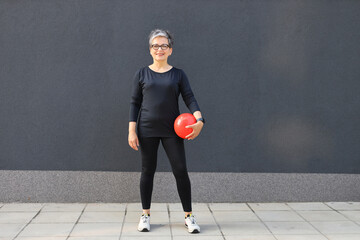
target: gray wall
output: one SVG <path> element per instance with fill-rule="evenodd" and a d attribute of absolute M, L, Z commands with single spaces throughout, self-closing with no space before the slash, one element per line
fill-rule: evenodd
<path fill-rule="evenodd" d="M 198 1 L 85 1 L 0 1 L 0 170 L 135 171 L 140 171 L 140 153 L 131 149 L 127 143 L 129 103 L 132 77 L 138 68 L 153 63 L 147 48 L 147 36 L 151 30 L 158 27 L 171 30 L 175 36 L 174 53 L 169 59 L 170 64 L 185 70 L 207 123 L 197 140 L 186 142 L 187 159 L 190 172 L 336 173 L 360 173 L 360 95 L 360 44 L 360 1 Z M 172 171 L 161 146 L 159 152 L 158 171 Z M 181 112 L 188 112 L 181 99 Z"/>

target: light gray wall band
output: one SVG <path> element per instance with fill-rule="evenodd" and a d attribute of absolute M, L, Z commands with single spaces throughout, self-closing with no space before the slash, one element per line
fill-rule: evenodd
<path fill-rule="evenodd" d="M 192 189 L 192 202 L 266 202 L 325 201 L 360 201 L 360 174 L 320 174 L 276 173 L 209 173 L 189 172 Z M 140 202 L 139 186 L 140 172 L 100 172 L 90 171 L 86 172 L 74 171 L 21 171 L 1 170 L 0 175 L 0 202 Z M 152 202 L 180 202 L 176 187 L 175 178 L 171 172 L 157 172 L 155 175 Z"/>

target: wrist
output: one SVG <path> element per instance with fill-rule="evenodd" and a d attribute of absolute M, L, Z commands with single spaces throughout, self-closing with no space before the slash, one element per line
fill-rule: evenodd
<path fill-rule="evenodd" d="M 203 122 L 201 123 L 205 124 L 205 119 L 201 117 L 202 118 L 197 118 L 197 120 L 196 118 L 197 122 Z"/>

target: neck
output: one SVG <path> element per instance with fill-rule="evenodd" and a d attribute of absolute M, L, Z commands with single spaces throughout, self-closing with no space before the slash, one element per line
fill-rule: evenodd
<path fill-rule="evenodd" d="M 151 66 L 155 69 L 159 69 L 157 70 L 163 69 L 167 69 L 169 65 L 167 62 L 168 61 L 161 61 L 163 62 L 156 61 L 155 60 Z"/>

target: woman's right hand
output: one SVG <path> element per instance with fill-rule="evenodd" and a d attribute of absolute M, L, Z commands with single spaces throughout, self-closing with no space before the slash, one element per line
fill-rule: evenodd
<path fill-rule="evenodd" d="M 137 151 L 138 151 L 139 142 L 136 132 L 131 131 L 130 133 L 129 131 L 128 140 L 130 147 Z"/>

